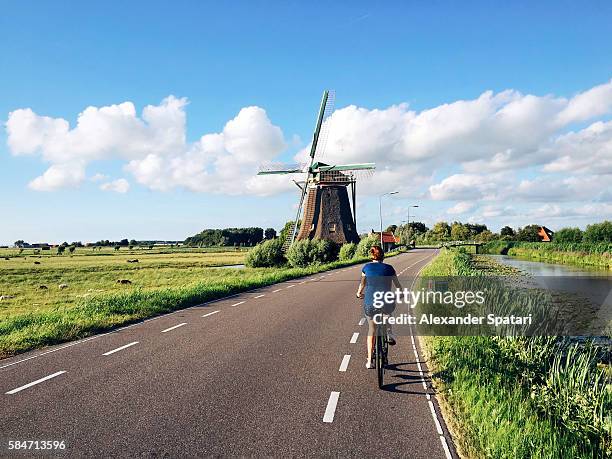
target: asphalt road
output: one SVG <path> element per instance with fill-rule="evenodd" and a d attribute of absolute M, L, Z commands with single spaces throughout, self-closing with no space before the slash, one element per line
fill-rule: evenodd
<path fill-rule="evenodd" d="M 439 458 L 457 457 L 430 385 L 418 340 L 410 336 L 400 336 L 389 354 L 393 368 L 386 373 L 386 387 L 378 390 L 375 371 L 365 369 L 365 342 L 368 326 L 362 323 L 362 309 L 354 294 L 360 277 L 360 265 L 278 284 L 170 314 L 84 340 L 26 354 L 0 361 L 0 457 L 29 456 L 114 457 L 289 456 L 343 456 Z M 388 259 L 403 276 L 414 276 L 436 253 L 425 249 Z M 65 450 L 9 450 L 9 441 L 64 441 Z"/>

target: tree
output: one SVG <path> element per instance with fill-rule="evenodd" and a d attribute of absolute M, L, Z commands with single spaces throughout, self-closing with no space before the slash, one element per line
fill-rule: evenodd
<path fill-rule="evenodd" d="M 26 244 L 24 240 L 19 240 L 14 243 L 14 247 L 19 248 L 23 248 Z"/>
<path fill-rule="evenodd" d="M 265 239 L 268 240 L 276 238 L 276 230 L 273 228 L 267 228 L 264 233 Z"/>
<path fill-rule="evenodd" d="M 459 222 L 455 222 L 451 225 L 450 236 L 451 240 L 456 241 L 464 241 L 468 240 L 472 236 L 471 232 L 467 226 Z"/>
<path fill-rule="evenodd" d="M 484 231 L 488 230 L 487 226 L 484 224 L 476 224 L 468 223 L 464 225 L 467 229 L 468 229 L 470 237 L 473 237 L 479 234 Z"/>
<path fill-rule="evenodd" d="M 531 224 L 519 229 L 516 234 L 517 241 L 532 242 L 540 242 L 540 237 L 538 234 L 540 227 L 540 225 Z"/>
<path fill-rule="evenodd" d="M 606 221 L 599 223 L 588 225 L 584 233 L 584 242 L 612 242 L 612 221 Z"/>
<path fill-rule="evenodd" d="M 573 243 L 577 243 L 582 242 L 583 238 L 583 232 L 579 228 L 575 227 L 572 228 L 568 227 L 567 228 L 563 228 L 555 232 L 553 239 L 556 242 Z"/>
<path fill-rule="evenodd" d="M 62 245 L 61 245 L 57 247 L 57 254 L 59 255 L 63 255 L 63 254 L 65 250 L 66 246 Z"/>
<path fill-rule="evenodd" d="M 386 232 L 395 233 L 398 228 L 398 226 L 394 224 L 387 226 L 386 230 Z"/>
<path fill-rule="evenodd" d="M 114 248 L 115 251 L 119 251 L 121 247 L 120 245 L 115 245 Z"/>
<path fill-rule="evenodd" d="M 477 242 L 488 242 L 497 238 L 499 236 L 493 233 L 489 230 L 487 229 L 478 234 L 475 238 Z"/>
<path fill-rule="evenodd" d="M 515 236 L 515 231 L 509 226 L 504 226 L 501 230 L 500 232 L 501 236 L 508 236 L 512 237 Z"/>
<path fill-rule="evenodd" d="M 294 220 L 291 220 L 287 221 L 280 233 L 279 237 L 284 241 L 287 237 L 291 237 L 291 234 L 289 232 L 294 222 Z M 298 226 L 296 230 L 296 235 L 299 230 L 301 225 L 301 221 L 298 221 Z"/>
<path fill-rule="evenodd" d="M 72 254 L 75 252 L 76 246 L 74 245 L 72 245 L 68 247 L 69 253 Z"/>
<path fill-rule="evenodd" d="M 445 241 L 450 239 L 451 233 L 451 229 L 450 225 L 446 222 L 437 222 L 432 229 L 432 234 L 437 241 Z"/>
<path fill-rule="evenodd" d="M 122 239 L 119 243 L 120 246 L 128 246 L 129 244 L 129 243 L 128 239 Z"/>
<path fill-rule="evenodd" d="M 133 239 L 129 241 L 129 246 L 133 247 L 134 246 L 138 245 L 138 242 L 134 239 Z"/>

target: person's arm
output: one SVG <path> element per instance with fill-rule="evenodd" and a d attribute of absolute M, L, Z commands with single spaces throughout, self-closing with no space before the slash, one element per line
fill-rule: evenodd
<path fill-rule="evenodd" d="M 366 285 L 366 276 L 363 272 L 362 274 L 362 277 L 356 294 L 357 298 L 363 298 L 363 290 L 365 289 Z"/>

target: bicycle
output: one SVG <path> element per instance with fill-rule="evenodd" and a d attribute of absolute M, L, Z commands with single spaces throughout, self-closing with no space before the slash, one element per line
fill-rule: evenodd
<path fill-rule="evenodd" d="M 386 324 L 381 324 L 376 327 L 376 337 L 374 345 L 374 358 L 377 375 L 378 387 L 382 390 L 384 377 L 385 368 L 388 364 L 388 342 Z"/>

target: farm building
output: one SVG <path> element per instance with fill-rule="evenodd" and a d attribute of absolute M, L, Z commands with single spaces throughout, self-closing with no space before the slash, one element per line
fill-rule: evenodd
<path fill-rule="evenodd" d="M 398 238 L 391 232 L 383 231 L 382 235 L 383 245 L 383 251 L 387 252 L 394 249 L 400 242 L 399 238 Z M 372 230 L 369 235 L 374 236 L 380 239 L 380 232 L 376 232 Z"/>
<path fill-rule="evenodd" d="M 538 231 L 538 235 L 540 239 L 541 242 L 551 242 L 553 238 L 554 232 L 546 227 L 545 226 L 541 226 Z"/>

